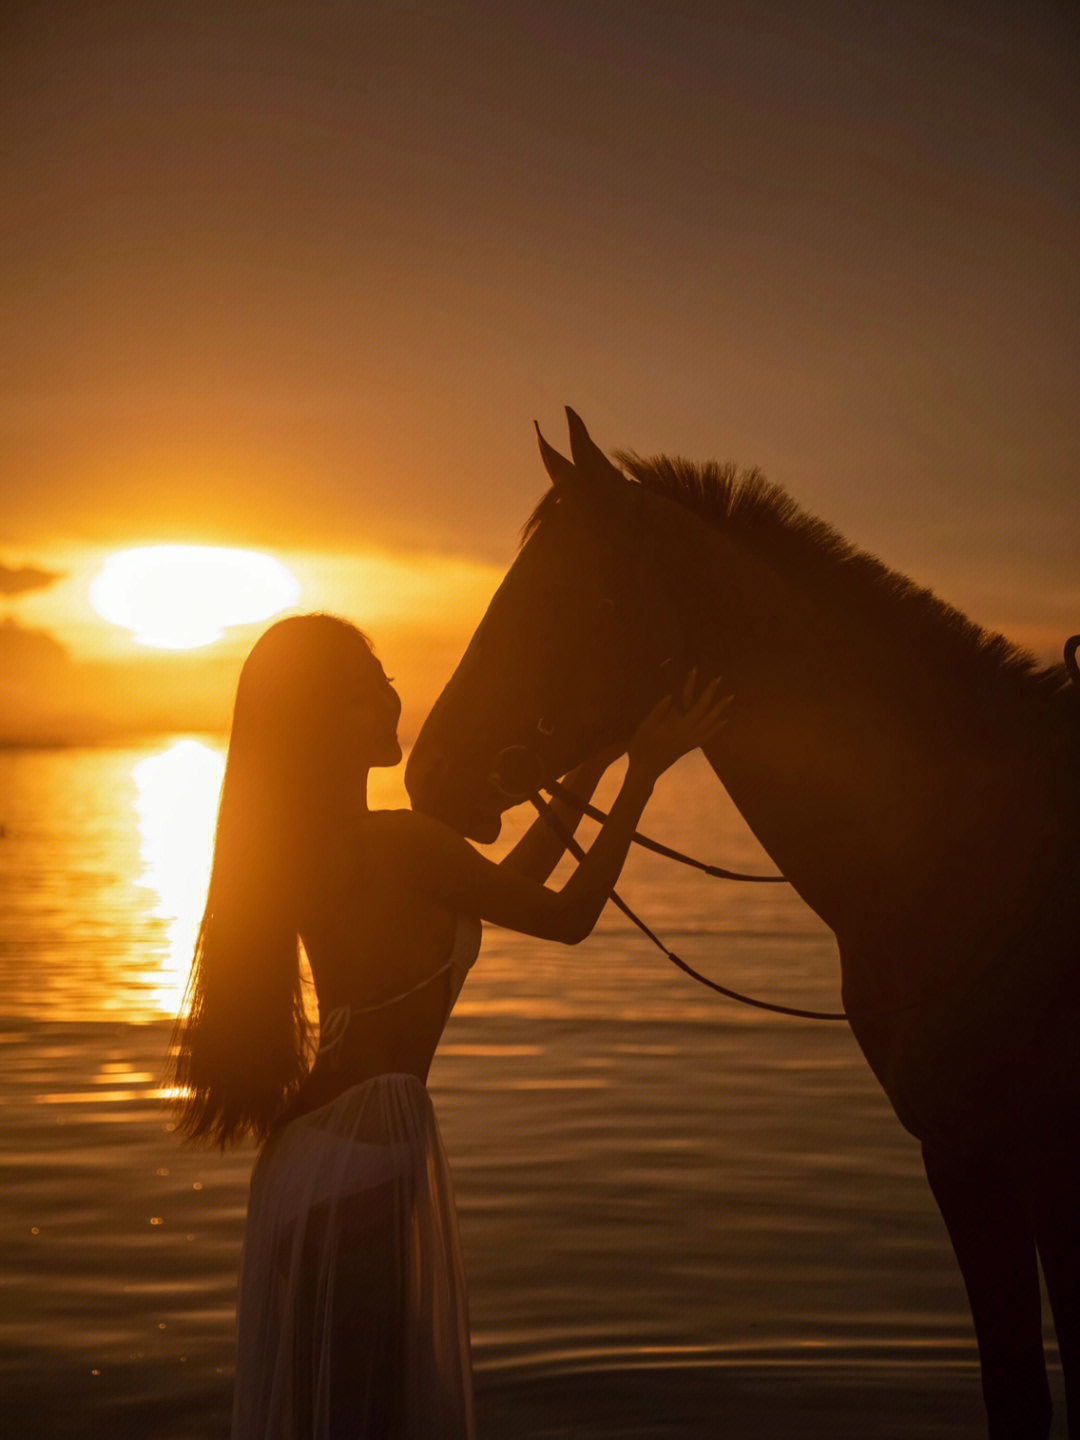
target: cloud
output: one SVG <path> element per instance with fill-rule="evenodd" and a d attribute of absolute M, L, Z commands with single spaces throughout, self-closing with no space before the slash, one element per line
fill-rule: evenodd
<path fill-rule="evenodd" d="M 62 572 L 50 571 L 27 565 L 15 568 L 0 564 L 0 595 L 13 596 L 46 588 L 62 577 Z"/>
<path fill-rule="evenodd" d="M 26 628 L 9 618 L 0 622 L 0 670 L 6 677 L 19 681 L 33 680 L 45 675 L 54 675 L 67 665 L 67 653 L 63 645 L 47 632 Z"/>

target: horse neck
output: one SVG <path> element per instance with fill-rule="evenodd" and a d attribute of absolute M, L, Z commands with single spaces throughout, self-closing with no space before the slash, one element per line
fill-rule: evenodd
<path fill-rule="evenodd" d="M 862 634 L 860 616 L 841 626 L 823 598 L 795 587 L 764 561 L 687 511 L 670 517 L 665 582 L 682 620 L 689 657 L 725 675 L 735 696 L 728 724 L 705 755 L 753 832 L 800 895 L 842 939 L 872 943 L 875 936 L 907 934 L 914 945 L 920 907 L 929 914 L 944 872 L 958 885 L 969 871 L 974 895 L 983 882 L 980 845 L 971 846 L 972 833 L 1000 842 L 1001 814 L 1022 813 L 1013 756 L 989 756 L 927 734 L 925 724 L 882 690 L 877 652 L 890 638 Z"/>

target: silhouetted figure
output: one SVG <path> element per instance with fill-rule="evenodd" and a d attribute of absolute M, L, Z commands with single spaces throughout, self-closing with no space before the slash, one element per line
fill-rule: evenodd
<path fill-rule="evenodd" d="M 338 1439 L 453 1440 L 474 1434 L 466 1293 L 451 1179 L 425 1083 L 435 1048 L 477 951 L 482 920 L 571 945 L 590 933 L 615 881 L 655 778 L 682 753 L 715 737 L 724 708 L 713 683 L 696 700 L 684 689 L 685 711 L 667 701 L 654 708 L 631 740 L 626 778 L 610 819 L 573 875 L 558 892 L 543 887 L 564 847 L 540 821 L 499 866 L 485 859 L 448 827 L 410 811 L 371 811 L 365 798 L 369 769 L 398 763 L 398 696 L 360 630 L 332 616 L 310 615 L 277 622 L 255 644 L 240 677 L 218 818 L 213 865 L 192 975 L 189 1014 L 178 1022 L 175 1068 L 183 1133 L 225 1145 L 249 1134 L 264 1142 L 253 1169 L 239 1293 L 233 1440 Z M 313 1065 L 298 953 L 303 942 L 319 999 L 319 1046 Z M 596 756 L 578 769 L 571 782 L 586 799 L 605 766 Z"/>
<path fill-rule="evenodd" d="M 490 780 L 504 750 L 538 781 L 557 777 L 594 749 L 626 735 L 654 697 L 668 661 L 723 673 L 740 699 L 722 743 L 705 749 L 710 763 L 760 842 L 802 898 L 837 934 L 845 1005 L 855 1036 L 903 1124 L 922 1142 L 927 1173 L 960 1262 L 974 1316 L 991 1437 L 1046 1436 L 1051 1421 L 1042 1339 L 1037 1256 L 1042 1260 L 1063 1365 L 1071 1427 L 1080 1422 L 1080 715 L 1063 667 L 1046 669 L 844 540 L 753 471 L 621 453 L 622 473 L 594 445 L 579 418 L 569 411 L 572 461 L 540 441 L 552 485 L 526 527 L 523 547 L 413 749 L 406 778 L 414 804 L 475 838 L 494 839 L 508 798 Z"/>

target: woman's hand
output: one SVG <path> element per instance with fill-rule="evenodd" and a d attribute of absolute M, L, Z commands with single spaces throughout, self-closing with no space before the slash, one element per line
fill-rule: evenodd
<path fill-rule="evenodd" d="M 503 864 L 493 864 L 442 823 L 411 811 L 387 811 L 377 814 L 380 855 L 415 878 L 419 887 L 446 899 L 454 908 L 517 931 L 575 945 L 591 932 L 615 884 L 656 777 L 686 752 L 708 742 L 721 726 L 732 697 L 720 695 L 720 680 L 712 681 L 694 701 L 696 674 L 692 671 L 681 691 L 682 709 L 669 696 L 650 711 L 627 746 L 628 766 L 618 794 L 597 837 L 559 891 L 548 890 L 536 880 L 547 875 L 562 851 L 562 843 L 542 839 L 538 820 Z"/>
<path fill-rule="evenodd" d="M 682 688 L 681 705 L 675 703 L 674 696 L 665 696 L 645 716 L 626 748 L 630 766 L 647 772 L 655 779 L 683 755 L 709 742 L 726 722 L 726 715 L 733 699 L 732 694 L 721 694 L 722 679 L 718 676 L 707 683 L 695 701 L 696 669 L 690 671 Z"/>

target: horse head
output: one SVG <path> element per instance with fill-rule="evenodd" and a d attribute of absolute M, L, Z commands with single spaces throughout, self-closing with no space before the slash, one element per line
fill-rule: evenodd
<path fill-rule="evenodd" d="M 407 765 L 406 785 L 415 808 L 442 819 L 469 837 L 487 843 L 499 834 L 502 812 L 599 750 L 626 740 L 648 707 L 686 666 L 685 643 L 677 611 L 665 587 L 658 549 L 663 540 L 654 520 L 655 497 L 618 471 L 593 442 L 580 418 L 567 410 L 572 458 L 567 460 L 540 436 L 540 451 L 552 484 L 525 529 L 525 539 L 462 659 L 423 726 Z"/>

